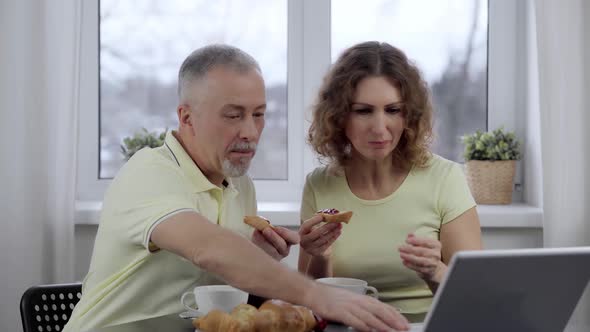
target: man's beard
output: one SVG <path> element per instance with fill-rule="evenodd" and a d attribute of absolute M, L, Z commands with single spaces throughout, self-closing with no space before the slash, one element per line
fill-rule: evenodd
<path fill-rule="evenodd" d="M 223 174 L 228 177 L 237 177 L 245 175 L 249 168 L 252 158 L 246 157 L 241 157 L 243 158 L 238 158 L 237 163 L 233 163 L 228 159 L 224 159 L 222 165 Z M 230 147 L 230 151 L 238 151 L 251 150 L 255 151 L 257 144 L 254 142 L 239 142 Z"/>
<path fill-rule="evenodd" d="M 223 162 L 223 174 L 228 177 L 236 177 L 243 176 L 248 171 L 250 164 L 250 158 L 239 158 L 239 162 L 236 164 L 232 163 L 230 160 L 226 159 Z"/>

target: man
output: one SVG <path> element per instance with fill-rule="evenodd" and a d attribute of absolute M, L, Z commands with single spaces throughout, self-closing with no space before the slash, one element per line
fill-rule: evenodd
<path fill-rule="evenodd" d="M 243 216 L 257 213 L 253 183 L 246 174 L 264 126 L 265 102 L 264 82 L 258 65 L 252 57 L 237 48 L 224 45 L 213 45 L 196 50 L 182 64 L 179 75 L 178 131 L 169 132 L 162 147 L 142 150 L 132 157 L 115 178 L 106 194 L 89 273 L 85 279 L 82 297 L 64 331 L 104 330 L 139 331 L 163 329 L 173 331 L 172 324 L 181 320 L 163 322 L 157 319 L 182 312 L 179 295 L 201 284 L 225 283 L 266 298 L 275 298 L 307 306 L 324 318 L 338 320 L 362 330 L 404 328 L 407 323 L 394 309 L 374 299 L 318 284 L 282 265 L 278 260 L 288 255 L 290 246 L 299 242 L 298 233 L 279 227 L 262 232 L 254 231 L 242 222 Z"/>

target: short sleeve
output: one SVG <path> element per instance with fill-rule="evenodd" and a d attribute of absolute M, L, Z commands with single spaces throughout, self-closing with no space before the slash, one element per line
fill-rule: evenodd
<path fill-rule="evenodd" d="M 442 182 L 438 200 L 439 204 L 439 208 L 442 224 L 445 224 L 455 219 L 468 210 L 476 205 L 466 181 L 465 175 L 460 165 L 453 162 L 448 173 Z"/>
<path fill-rule="evenodd" d="M 139 156 L 126 164 L 113 181 L 105 196 L 103 210 L 101 218 L 101 226 L 105 227 L 112 236 L 119 237 L 125 242 L 144 247 L 151 252 L 158 250 L 150 242 L 151 233 L 157 224 L 182 211 L 192 211 L 199 212 L 194 195 L 181 170 L 174 164 Z"/>
<path fill-rule="evenodd" d="M 304 221 L 312 217 L 316 213 L 317 209 L 315 195 L 311 182 L 311 178 L 313 173 L 307 175 L 302 195 L 300 214 L 301 220 Z"/>

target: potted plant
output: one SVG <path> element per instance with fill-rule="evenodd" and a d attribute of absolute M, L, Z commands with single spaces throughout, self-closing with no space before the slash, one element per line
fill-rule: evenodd
<path fill-rule="evenodd" d="M 478 131 L 475 133 L 461 137 L 462 141 L 465 145 L 464 156 L 466 163 L 466 175 L 468 184 L 476 202 L 479 204 L 510 204 L 512 200 L 513 185 L 514 177 L 516 170 L 516 161 L 520 159 L 519 143 L 513 132 L 504 132 L 503 127 L 490 132 L 484 132 Z"/>
<path fill-rule="evenodd" d="M 149 132 L 146 128 L 142 128 L 142 130 L 135 133 L 133 136 L 124 138 L 121 147 L 122 152 L 126 160 L 128 160 L 138 151 L 145 147 L 155 148 L 163 145 L 167 131 L 167 129 L 163 132 L 159 134 L 155 132 Z"/>

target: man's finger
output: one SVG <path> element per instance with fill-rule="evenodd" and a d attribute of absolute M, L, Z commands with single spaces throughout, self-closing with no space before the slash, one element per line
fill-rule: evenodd
<path fill-rule="evenodd" d="M 369 330 L 369 326 L 363 322 L 363 320 L 356 317 L 355 315 L 349 314 L 338 319 L 342 319 L 342 322 L 349 326 L 353 327 L 355 330 L 362 331 L 367 331 Z"/>
<path fill-rule="evenodd" d="M 366 309 L 362 307 L 352 313 L 361 320 L 367 325 L 369 331 L 386 331 L 391 330 L 394 326 L 388 326 L 374 315 L 372 312 L 366 310 Z"/>
<path fill-rule="evenodd" d="M 268 242 L 264 235 L 259 231 L 258 230 L 254 230 L 254 232 L 252 236 L 252 242 L 264 251 L 269 255 L 274 258 L 276 258 L 280 256 L 280 254 L 274 246 Z"/>
<path fill-rule="evenodd" d="M 300 238 L 299 233 L 280 226 L 274 226 L 274 231 L 280 236 L 290 245 L 299 244 L 300 242 Z"/>
<path fill-rule="evenodd" d="M 267 227 L 268 228 L 264 229 L 262 233 L 267 241 L 272 245 L 273 245 L 278 252 L 283 256 L 286 256 L 288 253 L 288 246 L 284 239 L 279 235 L 271 228 Z"/>
<path fill-rule="evenodd" d="M 390 326 L 392 326 L 398 330 L 407 330 L 409 327 L 409 323 L 407 319 L 395 308 L 391 307 L 387 307 L 380 310 L 376 313 L 379 318 Z"/>

